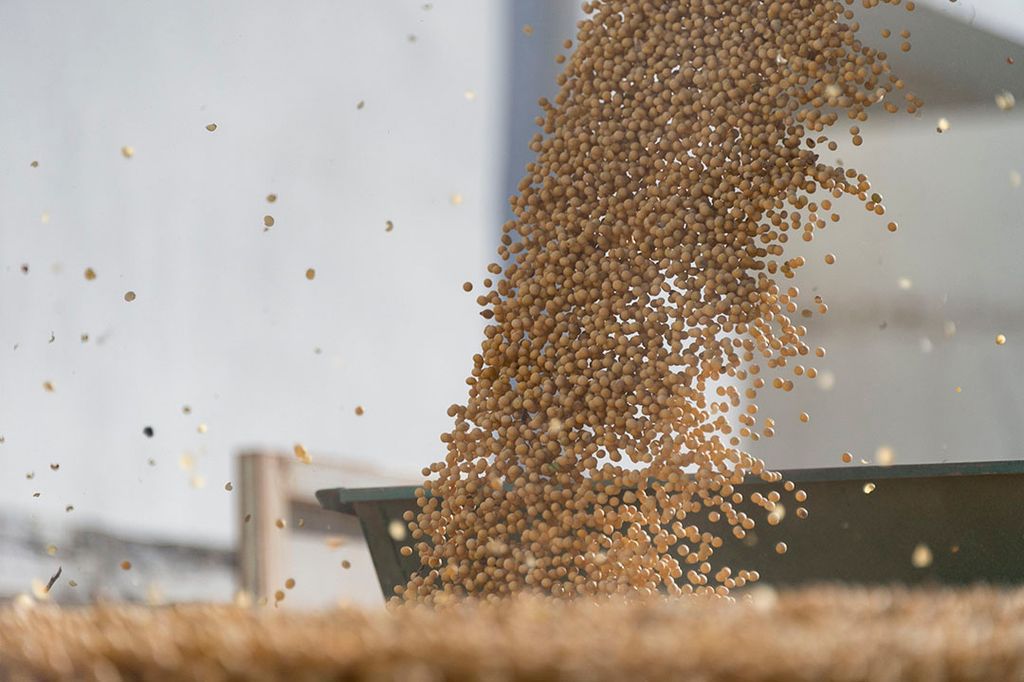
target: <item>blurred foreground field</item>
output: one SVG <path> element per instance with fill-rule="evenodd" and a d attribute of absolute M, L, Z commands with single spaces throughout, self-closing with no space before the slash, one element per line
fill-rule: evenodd
<path fill-rule="evenodd" d="M 466 602 L 432 609 L 407 606 L 387 612 L 343 608 L 314 614 L 233 606 L 179 606 L 154 608 L 110 605 L 64 609 L 26 600 L 0 611 L 0 678 L 18 680 L 274 680 L 641 680 L 762 681 L 773 680 L 1011 680 L 1024 678 L 1024 590 L 1006 591 L 984 588 L 933 590 L 819 588 L 782 593 L 760 586 L 734 603 L 696 598 L 642 602 L 558 603 L 521 599 L 494 604 Z"/>

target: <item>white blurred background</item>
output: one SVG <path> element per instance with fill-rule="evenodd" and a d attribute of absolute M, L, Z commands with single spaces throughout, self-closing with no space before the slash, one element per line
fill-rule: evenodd
<path fill-rule="evenodd" d="M 63 564 L 66 580 L 90 581 L 92 592 L 138 598 L 156 581 L 176 599 L 232 597 L 239 527 L 235 455 L 246 447 L 288 453 L 296 442 L 361 480 L 416 481 L 420 467 L 438 457 L 449 403 L 461 401 L 481 325 L 474 299 L 459 285 L 482 278 L 523 166 L 537 97 L 553 92 L 554 56 L 579 13 L 569 0 L 327 2 L 112 0 L 10 0 L 0 5 L 0 447 L 0 596 L 25 590 Z M 830 349 L 817 386 L 761 405 L 779 421 L 778 437 L 754 446 L 773 466 L 834 466 L 845 449 L 871 461 L 879 447 L 891 448 L 898 463 L 1020 458 L 1024 365 L 1024 187 L 1024 7 L 1013 0 L 929 0 L 911 14 L 898 7 L 864 13 L 864 40 L 889 50 L 895 68 L 927 105 L 918 117 L 877 115 L 865 128 L 865 146 L 841 149 L 838 156 L 868 173 L 890 212 L 883 221 L 849 205 L 844 220 L 815 239 L 800 286 L 825 295 L 832 312 L 811 327 L 812 339 Z M 190 549 L 192 553 L 120 574 L 105 542 Z M 912 31 L 910 54 L 878 35 L 881 27 Z M 365 591 L 332 575 L 331 598 Z M 1004 90 L 1023 102 L 1004 111 L 994 101 Z M 827 250 L 840 258 L 830 269 L 820 262 Z M 890 217 L 902 226 L 894 236 L 884 230 Z M 175 564 L 201 567 L 174 577 Z M 62 556 L 62 543 L 78 544 L 78 552 Z M 800 410 L 812 413 L 809 426 L 796 421 Z M 948 118 L 950 130 L 937 134 L 938 118 Z"/>

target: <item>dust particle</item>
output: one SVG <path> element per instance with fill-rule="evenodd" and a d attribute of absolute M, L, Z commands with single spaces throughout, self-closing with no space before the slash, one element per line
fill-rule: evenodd
<path fill-rule="evenodd" d="M 301 444 L 297 443 L 293 446 L 293 450 L 295 457 L 305 464 L 312 464 L 312 458 L 307 449 Z"/>
<path fill-rule="evenodd" d="M 1000 110 L 1007 111 L 1012 110 L 1015 105 L 1015 98 L 1013 94 L 1007 91 L 999 92 L 995 97 L 995 103 Z"/>
<path fill-rule="evenodd" d="M 922 543 L 917 544 L 912 553 L 911 560 L 912 565 L 916 568 L 925 568 L 931 565 L 933 561 L 933 554 L 928 545 Z"/>

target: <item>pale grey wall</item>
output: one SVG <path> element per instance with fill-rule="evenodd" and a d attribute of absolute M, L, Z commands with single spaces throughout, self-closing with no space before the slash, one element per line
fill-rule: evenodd
<path fill-rule="evenodd" d="M 465 279 L 479 280 L 492 251 L 502 164 L 504 43 L 522 34 L 505 24 L 502 4 L 467 0 L 381 2 L 234 0 L 222 1 L 26 0 L 0 4 L 0 397 L 0 514 L 5 509 L 63 518 L 66 504 L 75 505 L 74 518 L 128 533 L 223 544 L 231 541 L 235 504 L 222 485 L 234 475 L 230 457 L 240 446 L 305 444 L 311 451 L 344 453 L 411 476 L 441 453 L 437 436 L 447 426 L 446 406 L 465 397 L 464 379 L 480 339 L 476 305 L 459 287 Z M 208 485 L 194 490 L 177 462 L 182 452 L 192 453 Z M 263 214 L 274 214 L 276 227 L 264 233 Z M 99 273 L 94 283 L 81 276 L 87 266 Z M 129 305 L 121 297 L 130 288 L 139 298 Z M 134 159 L 122 158 L 123 145 L 135 147 Z M 308 266 L 318 271 L 312 283 L 303 276 Z M 151 440 L 141 434 L 147 424 L 157 431 Z"/>
<path fill-rule="evenodd" d="M 891 447 L 900 463 L 1024 458 L 1024 213 L 1024 188 L 1013 185 L 1012 171 L 1024 173 L 1024 112 L 1001 112 L 993 104 L 971 109 L 927 108 L 920 118 L 864 127 L 865 146 L 838 152 L 844 161 L 869 174 L 874 190 L 883 194 L 888 216 L 871 216 L 854 202 L 844 202 L 843 221 L 822 231 L 811 245 L 793 243 L 792 254 L 805 254 L 809 262 L 797 281 L 808 304 L 816 291 L 831 305 L 827 317 L 809 320 L 809 344 L 827 346 L 828 357 L 797 360 L 832 373 L 834 388 L 824 391 L 822 381 L 787 395 L 767 395 L 758 401 L 766 415 L 777 417 L 777 436 L 752 447 L 777 466 L 838 466 L 843 450 L 872 461 L 879 446 Z M 941 135 L 936 132 L 935 121 L 946 116 L 952 127 Z M 824 265 L 825 252 L 837 254 L 837 265 Z M 884 227 L 891 218 L 900 223 L 895 235 Z M 804 409 L 812 416 L 808 424 L 799 423 L 797 416 Z M 997 346 L 994 340 L 999 332 L 1009 337 L 1005 346 Z"/>

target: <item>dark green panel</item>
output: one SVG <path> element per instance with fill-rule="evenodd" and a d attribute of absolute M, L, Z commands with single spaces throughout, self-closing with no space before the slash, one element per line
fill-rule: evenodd
<path fill-rule="evenodd" d="M 1024 583 L 1024 474 L 914 478 L 878 478 L 841 481 L 806 481 L 800 485 L 810 495 L 806 505 L 811 515 L 804 520 L 794 518 L 795 503 L 784 497 L 788 517 L 775 528 L 757 518 L 756 542 L 727 542 L 715 555 L 719 563 L 759 570 L 765 582 L 782 585 L 832 581 L 868 584 L 891 583 L 916 584 L 926 582 L 961 584 L 976 582 L 997 583 Z M 911 556 L 918 543 L 925 543 L 933 553 L 933 565 L 923 569 L 912 566 Z M 777 555 L 774 545 L 782 540 L 789 546 L 786 555 Z M 769 487 L 748 485 L 745 494 L 756 489 L 766 493 Z M 864 485 L 872 481 L 876 487 L 869 495 L 864 492 Z"/>
<path fill-rule="evenodd" d="M 391 499 L 386 500 L 353 502 L 352 506 L 361 523 L 385 600 L 394 595 L 394 587 L 407 581 L 410 575 L 420 567 L 417 556 L 402 557 L 399 550 L 401 545 L 389 535 L 389 525 L 392 520 L 401 520 L 404 512 L 415 508 L 415 498 L 410 494 L 409 498 L 399 500 Z"/>

